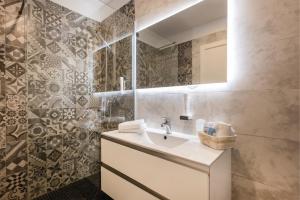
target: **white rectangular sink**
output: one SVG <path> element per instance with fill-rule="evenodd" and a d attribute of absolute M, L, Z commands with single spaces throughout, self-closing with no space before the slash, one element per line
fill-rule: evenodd
<path fill-rule="evenodd" d="M 183 144 L 184 143 L 188 141 L 188 139 L 174 136 L 172 135 L 161 134 L 161 133 L 151 131 L 147 131 L 146 133 L 146 137 L 150 140 L 149 141 L 157 145 L 166 147 L 171 148 L 173 148 Z"/>
<path fill-rule="evenodd" d="M 205 168 L 213 164 L 212 163 L 224 152 L 220 150 L 215 150 L 208 147 L 200 143 L 198 137 L 191 135 L 184 134 L 176 132 L 172 132 L 170 135 L 166 135 L 166 131 L 164 130 L 148 128 L 144 134 L 130 133 L 123 133 L 118 131 L 114 131 L 106 132 L 102 133 L 102 137 L 107 137 L 126 142 L 145 148 L 162 153 L 168 154 L 179 157 L 183 159 L 187 159 L 198 163 Z M 167 137 L 165 140 L 165 136 Z"/>
<path fill-rule="evenodd" d="M 166 130 L 148 129 L 143 133 L 123 133 L 118 131 L 114 131 L 102 133 L 101 140 L 101 160 L 102 164 L 101 171 L 101 188 L 115 199 L 144 199 L 150 200 L 166 199 L 179 200 L 186 199 L 193 200 L 197 199 L 206 200 L 227 200 L 231 199 L 231 150 L 222 151 L 212 149 L 200 143 L 199 139 L 195 136 L 174 132 L 166 134 Z"/>

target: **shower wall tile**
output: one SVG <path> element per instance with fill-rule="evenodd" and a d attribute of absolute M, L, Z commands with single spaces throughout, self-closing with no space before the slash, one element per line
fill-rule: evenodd
<path fill-rule="evenodd" d="M 46 138 L 44 137 L 45 138 L 40 138 L 28 141 L 28 146 L 29 160 L 29 164 L 39 164 L 45 167 L 46 165 Z M 38 161 L 37 162 L 37 163 L 34 162 Z"/>
<path fill-rule="evenodd" d="M 29 141 L 28 146 L 28 197 L 32 199 L 33 198 L 41 195 L 45 193 L 46 193 L 47 183 L 46 166 L 47 168 L 46 157 L 46 138 L 40 138 L 35 140 Z"/>
<path fill-rule="evenodd" d="M 62 28 L 62 14 L 63 8 L 59 5 L 51 1 L 46 1 L 45 6 L 46 6 L 45 17 L 45 22 L 46 26 L 51 27 Z"/>
<path fill-rule="evenodd" d="M 95 173 L 99 173 L 99 137 L 96 132 L 92 133 L 88 130 L 79 128 L 79 116 L 76 112 L 82 109 L 86 110 L 93 106 L 96 107 L 100 106 L 100 102 L 91 104 L 91 84 L 92 58 L 91 53 L 93 49 L 98 47 L 104 43 L 96 31 L 99 23 L 60 6 L 48 0 L 26 0 L 25 8 L 20 16 L 17 16 L 22 4 L 22 0 L 0 0 L 0 180 L 0 199 L 33 199 L 47 192 L 55 190 Z M 113 112 L 117 113 L 116 107 Z M 126 17 L 126 9 L 124 13 Z"/>
<path fill-rule="evenodd" d="M 27 145 L 25 140 L 21 140 L 23 141 L 13 142 L 7 143 L 6 148 L 6 155 L 5 159 L 6 165 L 6 174 L 9 175 L 19 172 L 26 171 L 27 169 L 27 160 L 26 145 Z"/>
<path fill-rule="evenodd" d="M 67 133 L 63 135 L 63 159 L 64 163 L 66 161 L 75 159 L 79 157 L 79 153 L 78 148 L 80 144 L 78 140 L 77 142 L 77 138 L 75 134 L 71 132 L 72 133 Z"/>
<path fill-rule="evenodd" d="M 45 10 L 46 8 L 45 3 L 47 3 L 43 0 L 28 0 L 27 3 L 28 7 L 27 20 L 27 25 L 26 27 L 34 25 L 39 24 L 42 26 L 46 25 L 45 24 Z M 27 34 L 29 30 L 31 30 L 32 29 L 27 29 Z M 32 30 L 34 30 L 33 28 Z"/>
<path fill-rule="evenodd" d="M 0 179 L 1 179 L 6 176 L 6 172 L 5 157 L 5 149 L 0 149 Z M 1 127 L 0 129 L 1 131 Z"/>
<path fill-rule="evenodd" d="M 47 126 L 47 136 L 53 136 L 58 135 L 62 133 L 62 126 L 61 126 L 63 119 L 63 109 L 57 108 L 59 109 L 49 109 L 45 110 L 46 114 Z"/>
<path fill-rule="evenodd" d="M 37 179 L 30 179 L 29 177 L 28 184 L 28 194 L 27 194 L 29 199 L 33 199 L 38 197 L 46 193 L 47 193 L 47 182 L 46 178 L 42 177 L 41 177 Z"/>
<path fill-rule="evenodd" d="M 6 62 L 5 64 L 5 68 L 6 84 L 5 82 L 6 89 L 5 87 L 6 94 L 18 94 L 25 95 L 27 91 L 26 82 L 26 72 L 25 65 L 24 63 L 12 62 Z"/>
<path fill-rule="evenodd" d="M 6 111 L 6 107 L 1 107 L 0 110 L 0 127 L 5 127 L 5 119 L 6 121 L 5 115 Z"/>
<path fill-rule="evenodd" d="M 5 16 L 1 14 L 0 15 L 0 42 L 5 42 Z M 2 7 L 1 5 L 0 10 Z"/>
<path fill-rule="evenodd" d="M 4 0 L 5 5 L 4 3 L 5 13 L 7 15 L 12 15 L 17 16 L 18 14 L 17 10 L 18 11 L 19 11 L 21 7 L 22 3 L 22 0 Z"/>
<path fill-rule="evenodd" d="M 6 127 L 0 127 L 0 149 L 2 149 L 6 147 Z"/>
<path fill-rule="evenodd" d="M 8 176 L 7 177 L 0 180 L 0 198 L 1 200 L 12 199 L 26 199 L 27 195 L 27 173 L 25 172 L 19 172 Z"/>
<path fill-rule="evenodd" d="M 29 109 L 28 118 L 28 140 L 33 140 L 38 138 L 42 138 L 46 136 L 47 134 L 47 118 L 44 110 L 40 109 Z"/>
<path fill-rule="evenodd" d="M 109 17 L 104 20 L 98 25 L 96 30 L 104 43 L 98 46 L 106 45 L 105 44 L 106 42 L 111 43 L 118 40 L 119 39 L 129 35 L 133 32 L 135 16 L 134 1 L 132 0 L 131 1 Z"/>
<path fill-rule="evenodd" d="M 72 183 L 78 180 L 76 173 L 77 173 L 75 166 L 76 166 L 76 159 L 69 159 L 65 161 L 64 160 L 62 169 L 63 171 L 63 175 L 62 179 L 64 184 L 67 185 Z"/>
<path fill-rule="evenodd" d="M 25 52 L 24 48 L 15 47 L 13 46 L 9 46 L 5 45 L 5 53 L 6 59 L 5 61 L 9 62 L 13 62 L 24 63 L 25 61 Z"/>
<path fill-rule="evenodd" d="M 20 47 L 23 48 L 25 47 L 26 38 L 25 35 L 25 16 L 18 17 L 18 18 L 15 16 L 6 15 L 5 18 L 5 41 L 7 45 Z"/>
<path fill-rule="evenodd" d="M 51 136 L 47 137 L 47 148 L 46 152 L 47 156 L 47 191 L 52 191 L 57 189 L 63 186 L 62 183 L 62 165 L 63 161 L 62 157 L 63 143 L 62 137 L 61 135 L 57 135 L 55 136 Z"/>

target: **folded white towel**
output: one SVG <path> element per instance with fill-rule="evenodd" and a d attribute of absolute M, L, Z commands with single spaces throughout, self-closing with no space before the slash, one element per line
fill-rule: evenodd
<path fill-rule="evenodd" d="M 147 130 L 145 129 L 133 129 L 131 130 L 119 130 L 119 132 L 124 133 L 143 133 Z"/>
<path fill-rule="evenodd" d="M 145 125 L 144 120 L 134 120 L 136 121 L 124 122 L 119 124 L 118 128 L 119 132 L 128 133 L 144 133 L 146 129 L 146 123 Z"/>
<path fill-rule="evenodd" d="M 136 121 L 131 121 L 120 123 L 118 127 L 119 129 L 120 131 L 120 129 L 124 130 L 139 129 L 143 128 L 144 124 L 145 124 L 144 121 L 145 120 L 134 120 Z"/>

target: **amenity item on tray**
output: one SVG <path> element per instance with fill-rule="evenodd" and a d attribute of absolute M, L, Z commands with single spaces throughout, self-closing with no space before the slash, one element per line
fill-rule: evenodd
<path fill-rule="evenodd" d="M 198 135 L 202 143 L 205 145 L 215 149 L 225 149 L 232 148 L 236 139 L 236 135 L 234 130 L 231 125 L 223 122 L 206 122 L 204 126 L 204 130 L 202 131 L 198 131 Z"/>
<path fill-rule="evenodd" d="M 198 135 L 201 141 L 201 143 L 205 145 L 214 149 L 220 150 L 232 148 L 233 147 L 237 136 L 236 135 L 228 136 L 213 136 L 206 134 L 208 133 L 202 132 L 198 134 Z"/>
<path fill-rule="evenodd" d="M 234 131 L 233 130 L 231 124 L 229 124 L 222 122 L 218 122 L 216 126 L 216 136 L 232 136 Z"/>

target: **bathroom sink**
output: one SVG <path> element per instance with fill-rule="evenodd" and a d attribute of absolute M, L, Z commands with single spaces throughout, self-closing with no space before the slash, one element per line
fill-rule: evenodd
<path fill-rule="evenodd" d="M 173 148 L 183 144 L 184 143 L 188 141 L 188 139 L 175 136 L 171 135 L 168 135 L 151 131 L 147 131 L 146 134 L 149 140 L 153 143 L 157 145 L 166 147 L 171 148 Z"/>

